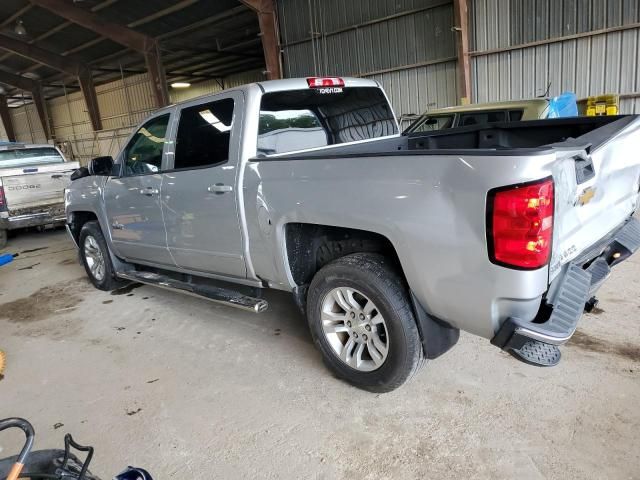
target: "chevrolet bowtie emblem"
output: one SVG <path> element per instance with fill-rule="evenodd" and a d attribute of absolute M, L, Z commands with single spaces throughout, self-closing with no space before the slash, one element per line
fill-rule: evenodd
<path fill-rule="evenodd" d="M 589 186 L 578 198 L 578 202 L 577 202 L 580 206 L 584 206 L 585 205 L 591 201 L 595 195 L 595 189 L 590 187 Z"/>

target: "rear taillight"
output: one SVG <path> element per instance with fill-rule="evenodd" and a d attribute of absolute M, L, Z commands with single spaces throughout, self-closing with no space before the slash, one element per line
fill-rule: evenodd
<path fill-rule="evenodd" d="M 6 200 L 4 192 L 4 189 L 1 185 L 0 187 L 0 210 L 4 209 L 6 206 Z"/>
<path fill-rule="evenodd" d="M 305 80 L 307 80 L 308 86 L 311 88 L 339 87 L 344 87 L 344 79 L 337 77 L 309 77 Z"/>
<path fill-rule="evenodd" d="M 539 181 L 491 190 L 488 196 L 488 243 L 490 259 L 493 263 L 517 269 L 536 269 L 549 264 L 552 242 L 554 206 L 554 184 L 552 178 Z"/>

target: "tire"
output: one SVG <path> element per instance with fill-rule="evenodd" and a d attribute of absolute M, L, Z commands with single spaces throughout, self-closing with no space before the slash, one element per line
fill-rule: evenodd
<path fill-rule="evenodd" d="M 357 387 L 374 392 L 389 392 L 401 386 L 417 372 L 424 362 L 423 348 L 405 283 L 388 259 L 378 254 L 356 253 L 339 258 L 320 269 L 313 278 L 308 293 L 307 316 L 313 340 L 322 353 L 324 362 L 335 375 Z"/>
<path fill-rule="evenodd" d="M 6 247 L 7 243 L 8 231 L 4 229 L 0 229 L 0 249 Z"/>
<path fill-rule="evenodd" d="M 98 222 L 96 221 L 91 221 L 84 224 L 80 232 L 79 238 L 80 256 L 82 263 L 89 278 L 93 285 L 98 289 L 105 291 L 111 291 L 125 284 L 115 277 L 115 272 L 110 257 L 109 250 Z M 96 262 L 102 259 L 102 269 L 96 268 Z"/>

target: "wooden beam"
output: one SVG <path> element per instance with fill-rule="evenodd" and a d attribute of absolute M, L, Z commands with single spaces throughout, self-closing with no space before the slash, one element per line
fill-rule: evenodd
<path fill-rule="evenodd" d="M 454 14 L 456 26 L 454 28 L 456 32 L 456 36 L 458 67 L 458 93 L 460 104 L 464 105 L 470 103 L 471 99 L 471 79 L 470 72 L 469 49 L 468 20 L 468 7 L 467 0 L 454 0 Z"/>
<path fill-rule="evenodd" d="M 282 70 L 279 40 L 279 35 L 275 0 L 240 0 L 243 4 L 257 13 L 259 23 L 268 79 L 278 79 L 282 78 Z"/>
<path fill-rule="evenodd" d="M 0 83 L 2 83 L 16 87 L 22 90 L 30 92 L 32 97 L 33 102 L 37 110 L 46 138 L 51 140 L 51 132 L 50 132 L 46 105 L 41 83 L 32 79 L 4 71 L 5 70 L 0 70 Z"/>
<path fill-rule="evenodd" d="M 29 0 L 33 4 L 48 10 L 55 14 L 139 53 L 144 55 L 151 83 L 154 87 L 154 93 L 157 107 L 168 105 L 169 98 L 164 70 L 157 41 L 153 38 L 120 24 L 106 20 L 95 13 L 75 6 L 71 3 L 64 0 Z"/>
<path fill-rule="evenodd" d="M 71 57 L 63 56 L 54 53 L 31 44 L 26 43 L 3 34 L 0 34 L 0 48 L 4 49 L 52 68 L 78 78 L 84 97 L 88 112 L 94 131 L 101 130 L 102 126 L 96 92 L 93 83 L 91 71 L 89 67 Z"/>
<path fill-rule="evenodd" d="M 4 126 L 5 131 L 7 136 L 7 140 L 10 141 L 15 142 L 16 138 L 11 115 L 9 109 L 6 96 L 0 93 L 0 118 Z"/>

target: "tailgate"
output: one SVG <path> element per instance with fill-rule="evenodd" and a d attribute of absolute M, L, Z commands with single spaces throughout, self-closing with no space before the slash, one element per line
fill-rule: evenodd
<path fill-rule="evenodd" d="M 634 213 L 638 206 L 640 187 L 640 117 L 616 130 L 613 123 L 610 128 L 600 128 L 605 136 L 591 149 L 567 151 L 557 150 L 558 161 L 554 167 L 555 195 L 556 202 L 554 228 L 553 248 L 550 272 L 550 282 L 560 271 L 562 266 L 584 253 L 622 224 Z"/>
<path fill-rule="evenodd" d="M 70 183 L 70 175 L 80 165 L 76 162 L 66 162 L 60 164 L 46 165 L 0 170 L 0 183 L 4 188 L 4 192 L 9 212 L 34 207 L 39 207 L 63 203 L 63 191 Z"/>

